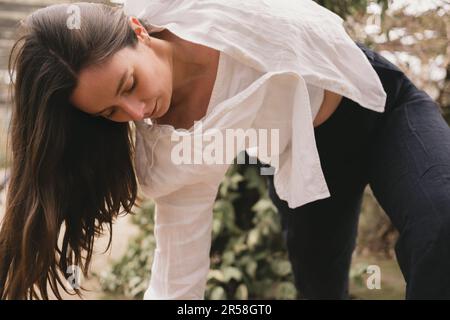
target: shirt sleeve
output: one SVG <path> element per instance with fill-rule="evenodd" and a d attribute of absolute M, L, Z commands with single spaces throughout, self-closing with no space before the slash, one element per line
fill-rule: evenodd
<path fill-rule="evenodd" d="M 144 295 L 144 300 L 170 300 L 174 299 L 197 300 L 203 300 L 206 287 L 207 276 L 210 268 L 210 252 L 212 236 L 213 207 L 219 184 L 215 182 L 202 182 L 183 187 L 169 194 L 155 199 L 155 229 L 156 247 L 149 286 Z"/>

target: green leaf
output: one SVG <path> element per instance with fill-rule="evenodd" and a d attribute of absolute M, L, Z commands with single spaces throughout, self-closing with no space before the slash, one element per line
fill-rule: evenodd
<path fill-rule="evenodd" d="M 244 180 L 244 177 L 238 173 L 237 172 L 232 176 L 230 178 L 230 188 L 237 191 L 239 183 L 240 182 Z"/>
<path fill-rule="evenodd" d="M 246 272 L 252 279 L 255 278 L 257 267 L 257 262 L 256 262 L 252 260 L 246 264 L 245 269 Z"/>
<path fill-rule="evenodd" d="M 260 231 L 257 229 L 253 229 L 248 233 L 247 244 L 252 249 L 256 247 L 260 240 Z"/>
<path fill-rule="evenodd" d="M 235 261 L 235 255 L 233 251 L 228 251 L 224 253 L 222 257 L 222 261 L 223 265 L 232 265 Z"/>
<path fill-rule="evenodd" d="M 252 210 L 253 210 L 258 213 L 261 212 L 263 212 L 267 210 L 275 210 L 275 208 L 271 200 L 267 198 L 261 198 L 260 200 L 253 205 Z"/>
<path fill-rule="evenodd" d="M 289 275 L 292 271 L 291 263 L 289 261 L 285 260 L 280 260 L 282 261 L 276 260 L 271 263 L 271 268 L 274 273 L 279 276 L 283 277 Z"/>
<path fill-rule="evenodd" d="M 297 296 L 297 291 L 294 285 L 290 282 L 282 282 L 277 285 L 275 292 L 275 297 L 276 299 L 291 300 L 295 300 Z"/>
<path fill-rule="evenodd" d="M 248 289 L 246 285 L 244 284 L 240 284 L 236 290 L 235 294 L 236 298 L 236 299 L 241 300 L 248 300 Z"/>
<path fill-rule="evenodd" d="M 208 280 L 212 280 L 213 279 L 223 283 L 224 281 L 225 283 L 225 278 L 223 273 L 222 270 L 210 270 L 208 274 Z"/>
<path fill-rule="evenodd" d="M 223 271 L 224 275 L 224 280 L 225 282 L 229 282 L 232 278 L 233 279 L 237 281 L 241 281 L 242 277 L 242 272 L 238 269 L 234 267 L 225 267 Z"/>
<path fill-rule="evenodd" d="M 223 228 L 223 224 L 221 220 L 219 219 L 215 219 L 213 220 L 213 224 L 212 231 L 214 236 L 216 236 L 221 233 L 221 232 Z"/>
<path fill-rule="evenodd" d="M 225 291 L 223 287 L 219 286 L 218 286 L 214 288 L 213 287 L 210 297 L 211 300 L 226 300 L 227 298 L 227 296 Z"/>

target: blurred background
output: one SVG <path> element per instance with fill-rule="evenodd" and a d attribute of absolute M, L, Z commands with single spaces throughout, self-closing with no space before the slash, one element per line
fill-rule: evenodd
<path fill-rule="evenodd" d="M 232 165 L 220 187 L 214 209 L 213 242 L 211 250 L 211 267 L 205 299 L 295 299 L 302 296 L 294 287 L 291 268 L 282 239 L 279 217 L 267 194 L 265 178 L 259 175 L 259 165 Z M 317 2 L 335 12 L 345 19 L 346 29 L 353 38 L 380 52 L 383 56 L 400 67 L 418 87 L 426 91 L 440 106 L 445 119 L 450 123 L 450 2 L 445 0 L 317 0 Z M 90 291 L 84 295 L 84 299 L 141 299 L 148 284 L 155 245 L 153 234 L 154 205 L 149 199 L 137 215 L 118 218 L 114 226 L 112 248 L 103 255 L 109 235 L 102 236 L 97 242 L 93 259 L 92 274 L 81 283 Z M 350 274 L 351 284 L 351 295 L 353 299 L 404 299 L 405 282 L 397 264 L 393 249 L 397 238 L 397 233 L 367 186 L 360 219 L 357 248 L 354 253 Z M 7 70 L 10 50 L 14 42 L 17 23 L 27 15 L 38 8 L 53 4 L 80 1 L 40 0 L 0 0 L 0 220 L 3 213 L 10 155 L 7 141 L 11 107 L 10 100 L 10 77 Z M 378 265 L 381 271 L 381 289 L 370 290 L 366 284 L 369 265 Z M 84 1 L 98 2 L 121 6 L 121 1 L 106 1 Z M 64 295 L 68 299 L 77 299 L 76 296 Z"/>

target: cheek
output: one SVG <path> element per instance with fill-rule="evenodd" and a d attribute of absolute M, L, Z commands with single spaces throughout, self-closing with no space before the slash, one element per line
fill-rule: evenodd
<path fill-rule="evenodd" d="M 142 78 L 145 83 L 142 90 L 145 90 L 147 95 L 155 96 L 168 95 L 170 96 L 172 93 L 172 73 L 170 69 L 170 66 L 162 62 L 150 64 L 145 68 L 142 69 Z"/>

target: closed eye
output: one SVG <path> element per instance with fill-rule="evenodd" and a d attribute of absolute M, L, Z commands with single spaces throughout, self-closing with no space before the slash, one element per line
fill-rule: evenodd
<path fill-rule="evenodd" d="M 134 76 L 133 77 L 133 81 L 132 86 L 124 93 L 128 94 L 130 93 L 135 89 L 137 82 Z"/>
<path fill-rule="evenodd" d="M 137 81 L 133 75 L 133 81 L 132 85 L 129 89 L 124 92 L 125 94 L 129 94 L 136 88 L 137 82 Z M 111 112 L 109 114 L 105 115 L 106 118 L 110 118 L 114 115 L 116 111 L 115 108 L 112 108 Z"/>

